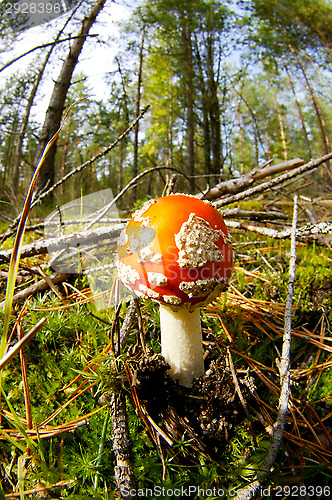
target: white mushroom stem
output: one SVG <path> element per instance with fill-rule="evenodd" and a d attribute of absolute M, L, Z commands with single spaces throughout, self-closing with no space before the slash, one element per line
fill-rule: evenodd
<path fill-rule="evenodd" d="M 202 337 L 199 306 L 190 311 L 186 306 L 175 311 L 163 304 L 160 304 L 160 316 L 161 342 L 162 354 L 165 360 L 172 368 L 168 372 L 172 379 L 177 379 L 181 385 L 188 387 L 192 386 L 193 378 L 197 378 L 203 375 L 204 371 Z"/>

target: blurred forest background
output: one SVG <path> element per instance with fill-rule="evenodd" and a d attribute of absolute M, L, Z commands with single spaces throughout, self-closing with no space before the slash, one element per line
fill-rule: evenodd
<path fill-rule="evenodd" d="M 167 166 L 183 173 L 186 177 L 178 177 L 175 190 L 195 193 L 221 181 L 241 175 L 258 166 L 300 158 L 306 161 L 329 153 L 332 124 L 331 80 L 332 3 L 324 0 L 202 0 L 96 1 L 82 0 L 74 9 L 49 23 L 25 32 L 13 31 L 3 11 L 1 16 L 0 77 L 0 196 L 3 214 L 19 211 L 32 173 L 47 142 L 57 130 L 69 106 L 79 99 L 85 98 L 73 107 L 56 143 L 45 162 L 38 181 L 38 192 L 50 190 L 47 204 L 62 203 L 97 190 L 109 188 L 116 194 L 138 173 L 152 167 Z M 167 173 L 156 170 L 131 191 L 131 195 L 118 203 L 127 209 L 137 200 L 161 195 Z M 325 162 L 312 176 L 310 190 L 322 194 L 331 192 L 332 166 Z M 36 50 L 14 62 L 8 56 L 10 50 L 28 37 L 34 39 Z M 105 150 L 125 131 L 147 105 L 148 110 L 118 145 L 106 154 Z M 126 13 L 121 23 L 114 22 L 114 12 L 121 7 Z M 97 57 L 107 49 L 114 55 L 112 63 Z M 51 187 L 60 180 L 56 190 Z"/>

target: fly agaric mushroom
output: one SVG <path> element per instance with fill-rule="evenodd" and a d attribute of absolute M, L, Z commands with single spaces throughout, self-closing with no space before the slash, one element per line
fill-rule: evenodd
<path fill-rule="evenodd" d="M 160 322 L 162 355 L 170 367 L 169 375 L 183 386 L 191 387 L 193 379 L 204 374 L 202 338 L 200 319 L 200 306 L 208 304 L 224 290 L 232 272 L 233 253 L 227 229 L 219 212 L 209 203 L 190 195 L 180 194 L 173 194 L 161 198 L 149 200 L 133 214 L 118 242 L 118 273 L 122 282 L 138 296 L 160 302 Z"/>

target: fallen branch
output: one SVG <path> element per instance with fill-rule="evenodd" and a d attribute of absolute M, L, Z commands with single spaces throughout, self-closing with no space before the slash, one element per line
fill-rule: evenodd
<path fill-rule="evenodd" d="M 60 250 L 77 247 L 78 249 L 80 245 L 86 245 L 90 243 L 94 243 L 112 239 L 113 240 L 119 236 L 121 231 L 125 226 L 125 222 L 122 223 L 114 224 L 108 226 L 95 228 L 87 231 L 85 230 L 73 234 L 57 237 L 45 239 L 41 239 L 21 247 L 21 258 L 31 257 L 36 255 L 40 255 Z M 13 249 L 8 249 L 0 253 L 0 261 L 8 262 L 8 258 L 10 258 Z"/>
<path fill-rule="evenodd" d="M 309 224 L 297 229 L 296 234 L 297 240 L 306 243 L 314 243 L 324 246 L 331 246 L 332 242 L 332 223 L 327 223 Z M 229 220 L 224 220 L 227 227 L 241 230 L 250 231 L 275 239 L 285 239 L 291 237 L 292 232 L 291 227 L 281 231 L 276 229 L 247 224 L 241 222 Z"/>
<path fill-rule="evenodd" d="M 291 254 L 289 268 L 288 290 L 287 294 L 284 319 L 284 329 L 282 353 L 281 360 L 277 360 L 277 365 L 279 370 L 281 387 L 278 408 L 278 413 L 276 421 L 273 427 L 273 436 L 270 448 L 262 466 L 261 472 L 257 476 L 254 482 L 249 485 L 238 492 L 234 500 L 250 500 L 259 488 L 262 482 L 269 473 L 279 451 L 285 428 L 290 396 L 290 362 L 291 340 L 291 325 L 294 283 L 295 281 L 296 259 L 296 237 L 297 223 L 298 201 L 297 194 L 294 197 L 294 208 L 291 241 Z"/>
<path fill-rule="evenodd" d="M 43 279 L 13 295 L 12 304 L 14 305 L 20 301 L 25 299 L 32 295 L 45 290 L 50 286 L 50 281 L 54 285 L 62 282 L 69 278 L 73 274 L 65 273 L 56 273 L 50 276 L 49 276 L 47 280 Z M 0 309 L 3 309 L 5 301 L 1 301 L 0 304 Z"/>
<path fill-rule="evenodd" d="M 126 409 L 126 398 L 122 386 L 118 392 L 112 393 L 110 403 L 112 427 L 112 449 L 115 457 L 114 474 L 117 492 L 116 496 L 120 498 L 136 498 L 136 494 L 131 493 L 134 489 L 136 484 L 134 475 L 130 460 L 130 445 L 127 414 Z M 123 347 L 131 330 L 131 327 L 136 314 L 136 306 L 133 298 L 128 307 L 127 313 L 121 329 L 117 328 L 118 334 L 115 347 L 113 340 L 113 352 L 120 356 Z M 114 359 L 114 366 L 117 364 Z"/>
<path fill-rule="evenodd" d="M 239 177 L 222 182 L 212 188 L 207 190 L 202 194 L 197 195 L 198 198 L 203 198 L 210 200 L 216 199 L 226 194 L 233 194 L 238 193 L 250 186 L 256 181 L 275 174 L 278 173 L 296 168 L 304 164 L 302 159 L 298 158 L 291 160 L 274 165 L 261 168 L 256 168 L 249 172 Z"/>
<path fill-rule="evenodd" d="M 274 178 L 269 181 L 259 184 L 259 185 L 233 195 L 225 197 L 218 201 L 214 202 L 214 206 L 218 208 L 235 202 L 261 193 L 267 191 L 273 187 L 278 186 L 290 179 L 300 176 L 302 173 L 307 175 L 317 169 L 319 165 L 331 159 L 332 159 L 332 152 L 320 158 L 315 160 L 312 160 L 306 164 L 292 170 L 292 171 Z"/>
<path fill-rule="evenodd" d="M 13 493 L 6 494 L 4 497 L 6 499 L 11 499 L 22 498 L 22 492 L 24 496 L 28 496 L 36 494 L 41 498 L 47 498 L 45 495 L 46 491 L 49 490 L 56 488 L 61 488 L 68 485 L 74 484 L 76 480 L 74 479 L 71 479 L 67 480 L 62 480 L 49 486 L 45 486 L 39 487 L 21 492 Z"/>
<path fill-rule="evenodd" d="M 243 210 L 236 208 L 230 209 L 220 210 L 221 215 L 224 219 L 233 218 L 247 218 L 251 220 L 271 220 L 273 221 L 277 219 L 281 219 L 286 220 L 288 219 L 288 215 L 278 211 L 274 210 L 268 211 Z"/>

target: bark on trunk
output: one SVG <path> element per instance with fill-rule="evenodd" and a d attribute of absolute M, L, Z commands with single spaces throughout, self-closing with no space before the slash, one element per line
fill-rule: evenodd
<path fill-rule="evenodd" d="M 310 144 L 306 128 L 305 122 L 300 104 L 297 98 L 297 97 L 294 85 L 287 66 L 284 62 L 284 66 L 287 76 L 293 95 L 294 99 L 298 112 L 301 123 L 301 125 L 305 142 L 307 151 L 308 158 L 309 160 L 312 156 Z"/>
<path fill-rule="evenodd" d="M 234 93 L 234 95 L 236 106 L 236 114 L 238 125 L 238 129 L 239 149 L 239 158 L 240 172 L 242 176 L 244 173 L 244 162 L 243 157 L 244 159 L 243 150 L 243 145 L 242 126 L 240 110 L 240 106 L 238 102 L 238 98 L 236 93 Z"/>
<path fill-rule="evenodd" d="M 138 80 L 137 84 L 136 105 L 136 117 L 138 117 L 140 112 L 141 90 L 142 77 L 143 59 L 143 55 L 145 32 L 145 28 L 143 27 L 141 43 L 140 47 L 139 60 Z M 132 171 L 132 178 L 136 177 L 138 173 L 138 146 L 139 124 L 138 120 L 135 126 L 134 147 L 134 153 Z M 132 202 L 134 203 L 138 198 L 138 194 L 137 185 L 135 185 L 132 190 Z"/>
<path fill-rule="evenodd" d="M 287 144 L 285 130 L 282 116 L 281 109 L 278 102 L 276 100 L 277 104 L 277 110 L 278 118 L 280 129 L 280 133 L 282 142 L 284 159 L 286 161 L 288 161 L 288 157 Z"/>
<path fill-rule="evenodd" d="M 106 0 L 98 0 L 94 5 L 89 14 L 83 21 L 81 29 L 70 50 L 68 55 L 63 64 L 58 78 L 55 83 L 43 126 L 35 158 L 35 163 L 37 164 L 47 143 L 59 128 L 65 105 L 65 102 L 72 76 L 85 41 L 91 27 L 95 21 L 97 16 L 104 6 Z M 53 185 L 55 177 L 54 162 L 55 164 L 56 142 L 47 155 L 39 176 L 38 183 L 38 190 L 44 189 L 46 185 Z"/>
<path fill-rule="evenodd" d="M 195 45 L 196 59 L 199 71 L 198 78 L 199 78 L 200 90 L 202 97 L 202 104 L 203 126 L 203 136 L 204 166 L 204 171 L 207 176 L 211 173 L 211 148 L 210 133 L 209 110 L 209 97 L 207 92 L 206 83 L 204 77 L 203 67 L 202 60 L 199 50 L 199 45 L 195 36 Z"/>
<path fill-rule="evenodd" d="M 194 131 L 195 127 L 194 110 L 194 98 L 193 69 L 193 59 L 192 48 L 191 33 L 184 25 L 182 28 L 182 37 L 183 51 L 185 75 L 185 92 L 186 114 L 187 124 L 186 122 L 187 134 L 187 173 L 190 178 L 190 191 L 193 193 L 195 189 L 194 173 L 195 173 L 194 142 Z"/>
<path fill-rule="evenodd" d="M 292 48 L 291 49 L 296 59 L 300 69 L 303 75 L 307 88 L 311 98 L 316 115 L 319 127 L 321 134 L 321 138 L 323 150 L 324 155 L 329 154 L 330 148 L 328 137 L 326 131 L 326 129 L 320 107 L 315 95 L 314 90 L 310 83 L 305 70 L 298 56 Z M 325 165 L 330 176 L 331 176 L 331 170 L 330 162 L 327 162 Z"/>
<path fill-rule="evenodd" d="M 212 173 L 220 175 L 222 166 L 221 139 L 220 114 L 220 108 L 218 96 L 218 84 L 215 78 L 215 75 L 213 67 L 214 61 L 214 42 L 212 36 L 210 36 L 207 41 L 207 70 L 208 76 L 209 98 L 209 109 L 211 133 L 212 157 Z"/>

